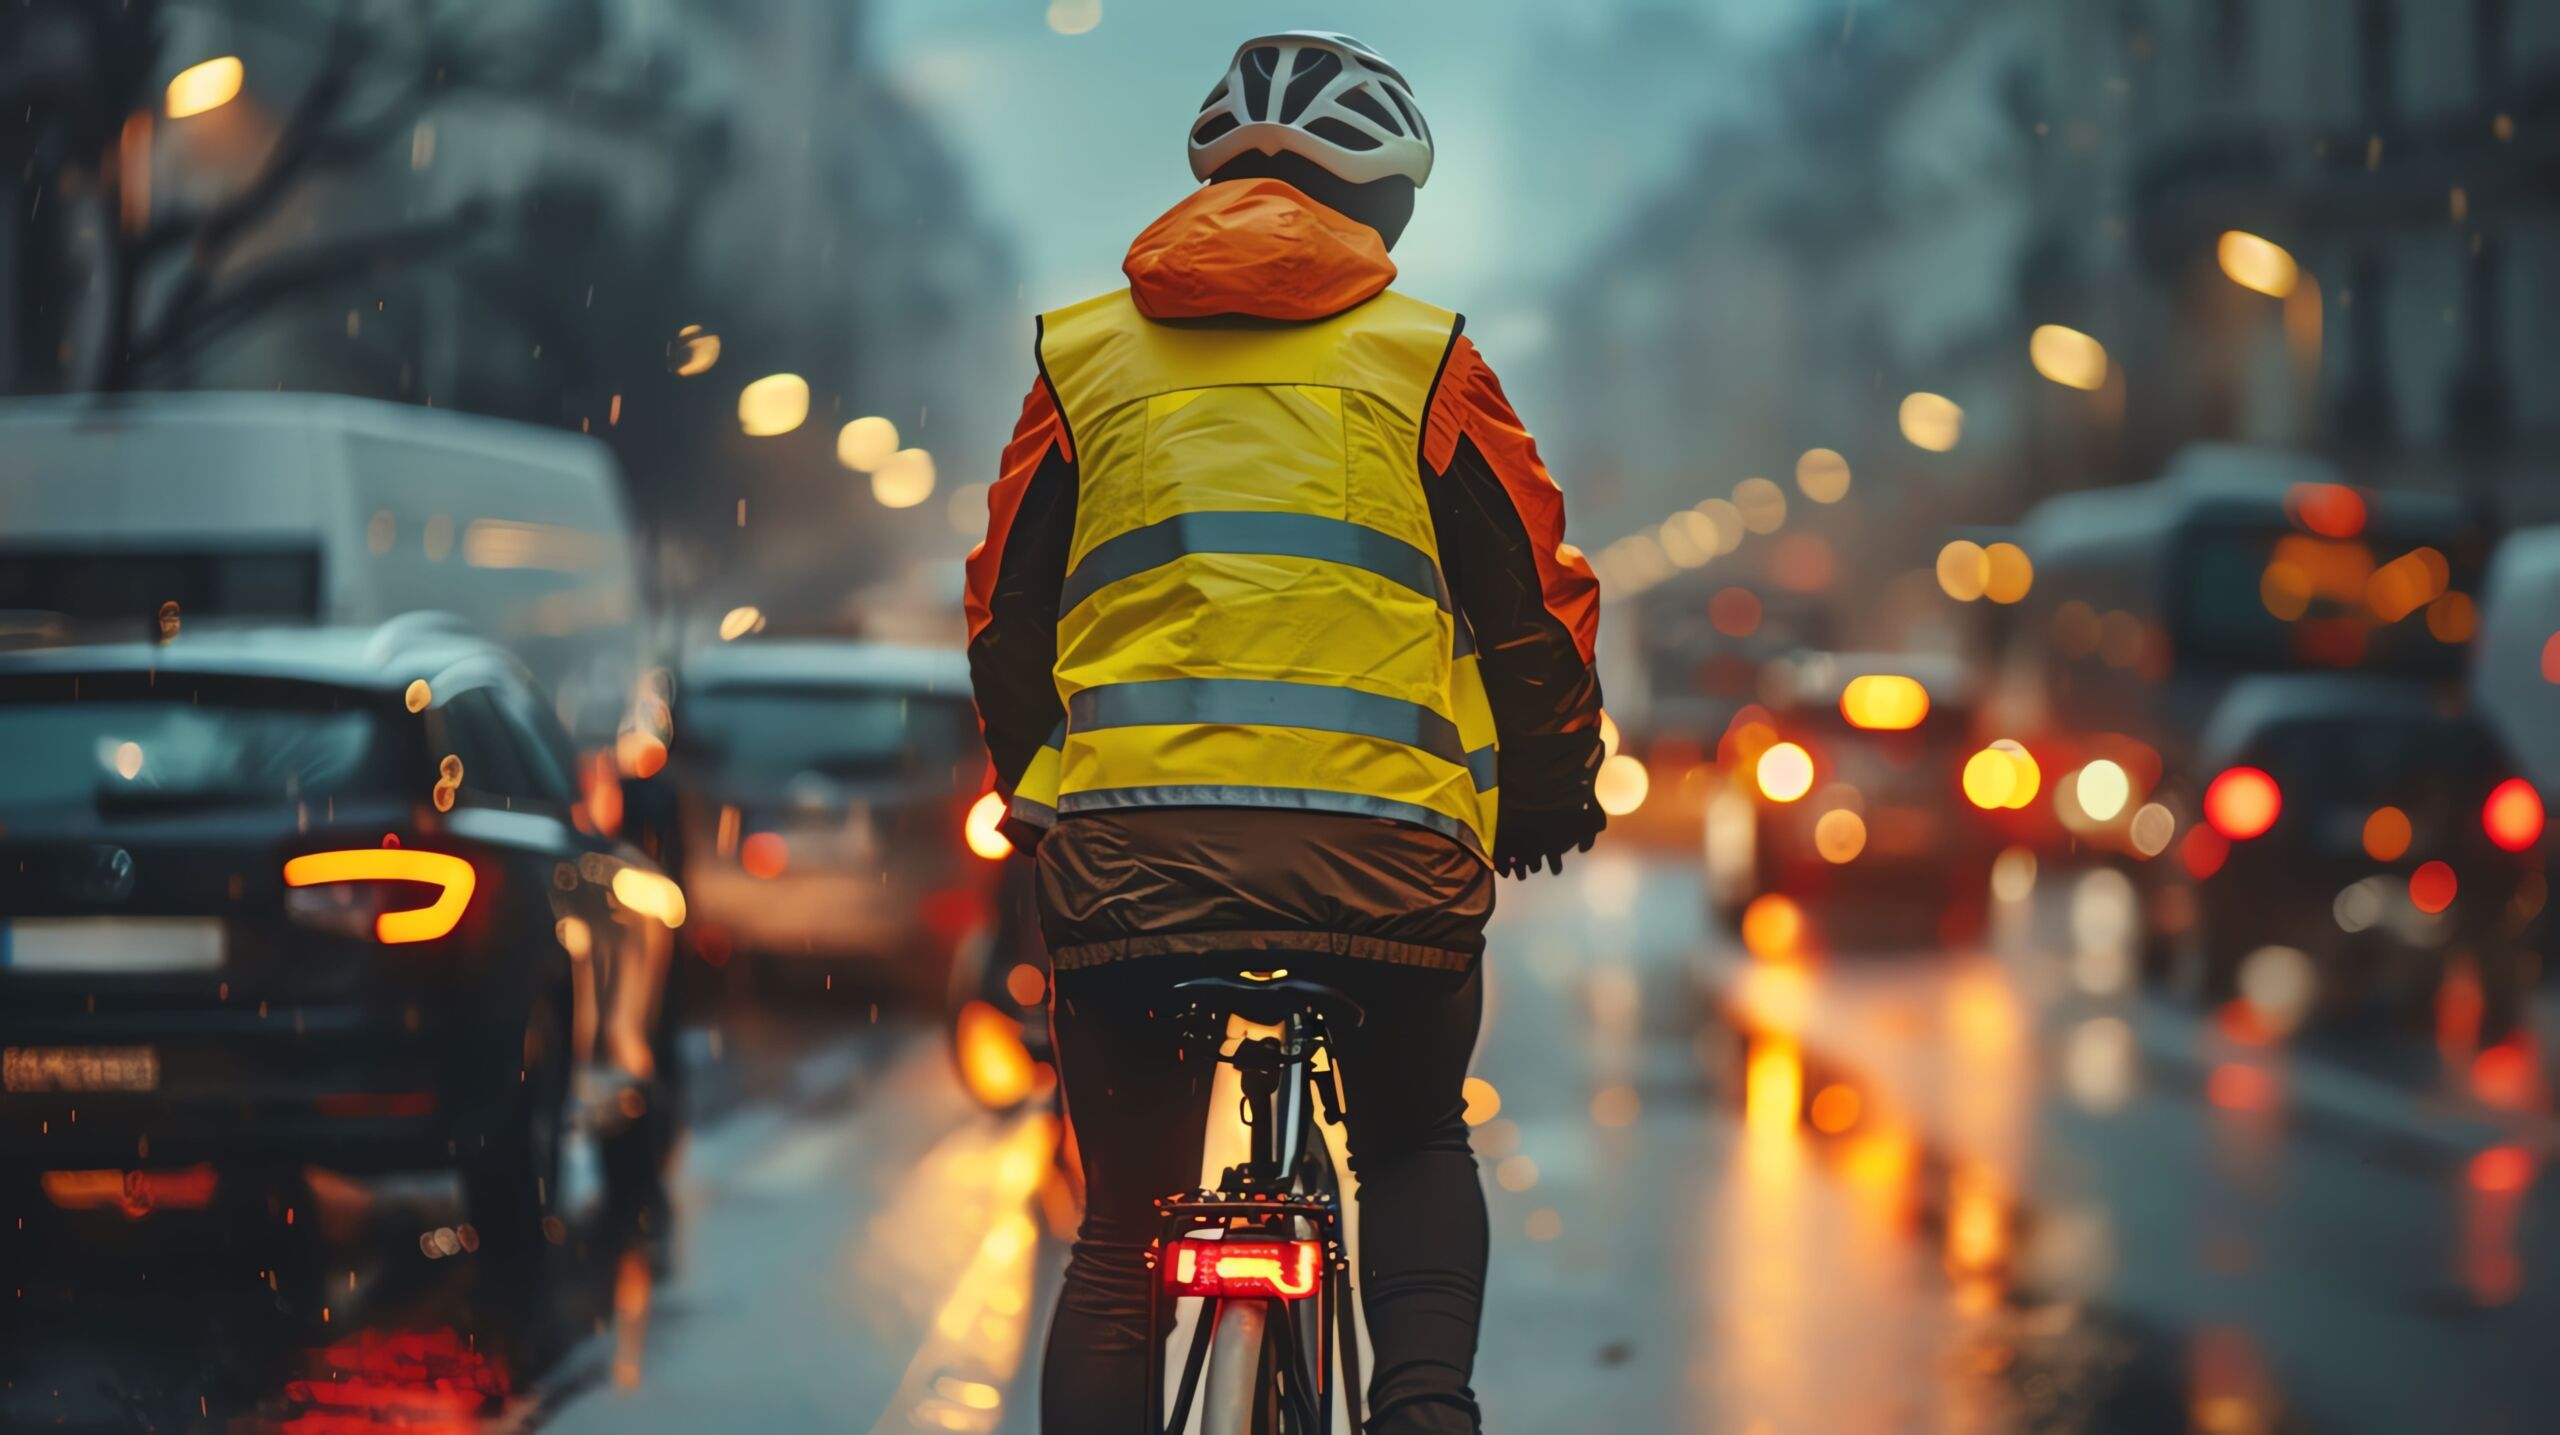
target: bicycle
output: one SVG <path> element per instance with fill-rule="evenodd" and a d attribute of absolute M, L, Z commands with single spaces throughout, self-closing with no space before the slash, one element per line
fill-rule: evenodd
<path fill-rule="evenodd" d="M 1238 1073 L 1249 1151 L 1211 1187 L 1160 1198 L 1163 1228 L 1149 1249 L 1149 1429 L 1159 1435 L 1187 1435 L 1196 1402 L 1203 1435 L 1332 1435 L 1337 1393 L 1351 1435 L 1361 1432 L 1362 1381 L 1355 1306 L 1336 1175 L 1315 1116 L 1341 1123 L 1341 1095 L 1330 1061 L 1327 1033 L 1336 1024 L 1362 1022 L 1360 1005 L 1332 988 L 1282 971 L 1199 978 L 1176 984 L 1171 1017 L 1184 1041 Z M 1188 1299 L 1198 1300 L 1175 1391 L 1167 1396 L 1169 1339 Z"/>

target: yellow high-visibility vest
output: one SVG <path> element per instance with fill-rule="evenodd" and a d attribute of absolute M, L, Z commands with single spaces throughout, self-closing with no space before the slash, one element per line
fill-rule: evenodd
<path fill-rule="evenodd" d="M 1043 316 L 1038 350 L 1079 468 L 1076 518 L 1060 610 L 1055 681 L 1067 718 L 1016 788 L 1014 813 L 1036 823 L 1077 811 L 1150 806 L 1275 806 L 1387 817 L 1427 826 L 1489 852 L 1496 818 L 1496 738 L 1471 638 L 1439 568 L 1433 518 L 1420 480 L 1422 430 L 1433 386 L 1459 326 L 1456 315 L 1391 292 L 1314 323 L 1148 321 L 1122 290 Z"/>

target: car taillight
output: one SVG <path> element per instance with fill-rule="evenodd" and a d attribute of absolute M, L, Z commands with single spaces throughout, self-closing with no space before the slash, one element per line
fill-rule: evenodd
<path fill-rule="evenodd" d="M 2281 792 L 2275 780 L 2263 770 L 2245 766 L 2226 769 L 2210 782 L 2203 800 L 2204 814 L 2209 824 L 2226 839 L 2241 842 L 2264 834 L 2273 826 L 2282 808 Z"/>
<path fill-rule="evenodd" d="M 1324 1244 L 1314 1240 L 1200 1240 L 1185 1238 L 1169 1242 L 1165 1255 L 1166 1285 L 1177 1296 L 1298 1300 L 1315 1293 L 1324 1261 Z"/>
<path fill-rule="evenodd" d="M 434 940 L 448 935 L 457 925 L 475 889 L 477 876 L 468 860 L 448 854 L 386 846 L 305 854 L 288 860 L 283 869 L 286 915 L 302 925 L 397 944 Z"/>
<path fill-rule="evenodd" d="M 1778 742 L 1764 750 L 1755 764 L 1755 778 L 1760 792 L 1771 801 L 1782 803 L 1793 802 L 1803 797 L 1812 787 L 1815 773 L 1813 758 L 1807 749 L 1795 742 Z"/>
<path fill-rule="evenodd" d="M 2458 892 L 2458 877 L 2450 865 L 2440 860 L 2431 860 L 2422 864 L 2410 875 L 2408 890 L 2412 905 L 2421 912 L 2430 915 L 2439 914 L 2451 905 Z"/>
<path fill-rule="evenodd" d="M 2482 827 L 2492 843 L 2508 852 L 2522 852 L 2530 849 L 2541 839 L 2545 825 L 2545 810 L 2537 790 L 2521 777 L 2508 779 L 2492 790 L 2482 808 Z"/>
<path fill-rule="evenodd" d="M 999 861 L 1013 852 L 1012 844 L 1000 830 L 1000 824 L 1006 814 L 1006 801 L 999 792 L 989 791 L 976 800 L 968 810 L 964 823 L 964 836 L 969 849 L 980 858 Z"/>

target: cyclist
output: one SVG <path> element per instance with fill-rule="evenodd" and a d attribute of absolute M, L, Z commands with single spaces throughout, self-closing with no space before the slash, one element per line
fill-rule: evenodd
<path fill-rule="evenodd" d="M 1089 1197 L 1049 1338 L 1041 1400 L 1049 1432 L 1141 1429 L 1154 1199 L 1198 1184 L 1209 1075 L 1152 1014 L 1171 982 L 1213 971 L 1280 968 L 1342 988 L 1366 1007 L 1366 1023 L 1335 1035 L 1361 1226 L 1359 1287 L 1374 1351 L 1370 1428 L 1382 1434 L 1479 1428 L 1470 1382 L 1487 1250 L 1486 1211 L 1462 1115 L 1461 1087 L 1482 1012 L 1480 961 L 1495 872 L 1521 877 L 1588 848 L 1605 823 L 1591 792 L 1600 755 L 1596 580 L 1563 535 L 1562 496 L 1458 317 L 1393 291 L 1389 256 L 1433 164 L 1433 140 L 1404 77 L 1375 52 L 1342 34 L 1290 32 L 1241 45 L 1189 131 L 1195 191 L 1139 234 L 1123 265 L 1129 287 L 1042 316 L 1034 382 L 990 497 L 990 532 L 968 561 L 969 656 L 987 741 L 1016 841 L 1036 845 L 1041 918 L 1057 967 L 1052 1029 Z"/>

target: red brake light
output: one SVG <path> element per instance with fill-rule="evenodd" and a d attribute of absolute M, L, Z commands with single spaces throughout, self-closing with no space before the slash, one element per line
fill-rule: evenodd
<path fill-rule="evenodd" d="M 738 848 L 738 860 L 742 869 L 755 878 L 769 880 L 779 877 L 789 866 L 789 851 L 787 841 L 779 833 L 757 832 L 747 836 Z"/>
<path fill-rule="evenodd" d="M 2205 817 L 2214 829 L 2227 839 L 2238 841 L 2259 837 L 2273 826 L 2281 810 L 2281 792 L 2275 780 L 2263 770 L 2246 766 L 2227 769 L 2212 780 L 2203 799 Z"/>
<path fill-rule="evenodd" d="M 2430 860 L 2417 868 L 2410 876 L 2408 888 L 2412 905 L 2422 912 L 2431 915 L 2440 913 L 2450 906 L 2458 892 L 2458 876 L 2448 864 L 2440 860 Z"/>
<path fill-rule="evenodd" d="M 2537 790 L 2521 777 L 2508 779 L 2492 790 L 2482 808 L 2482 826 L 2492 843 L 2508 852 L 2523 852 L 2533 847 L 2541 839 L 2545 824 L 2545 810 Z"/>
<path fill-rule="evenodd" d="M 1244 1298 L 1301 1299 L 1315 1292 L 1324 1261 L 1323 1243 L 1312 1240 L 1200 1240 L 1185 1238 L 1167 1243 L 1165 1266 L 1167 1287 L 1178 1296 Z"/>
<path fill-rule="evenodd" d="M 363 848 L 307 854 L 287 860 L 282 875 L 289 889 L 336 888 L 344 884 L 410 883 L 435 888 L 435 899 L 423 906 L 396 908 L 387 905 L 396 894 L 372 887 L 331 894 L 339 901 L 297 904 L 288 896 L 287 913 L 307 925 L 330 927 L 371 919 L 358 927 L 388 945 L 441 939 L 456 927 L 475 889 L 477 877 L 469 861 L 449 854 L 399 848 Z"/>

